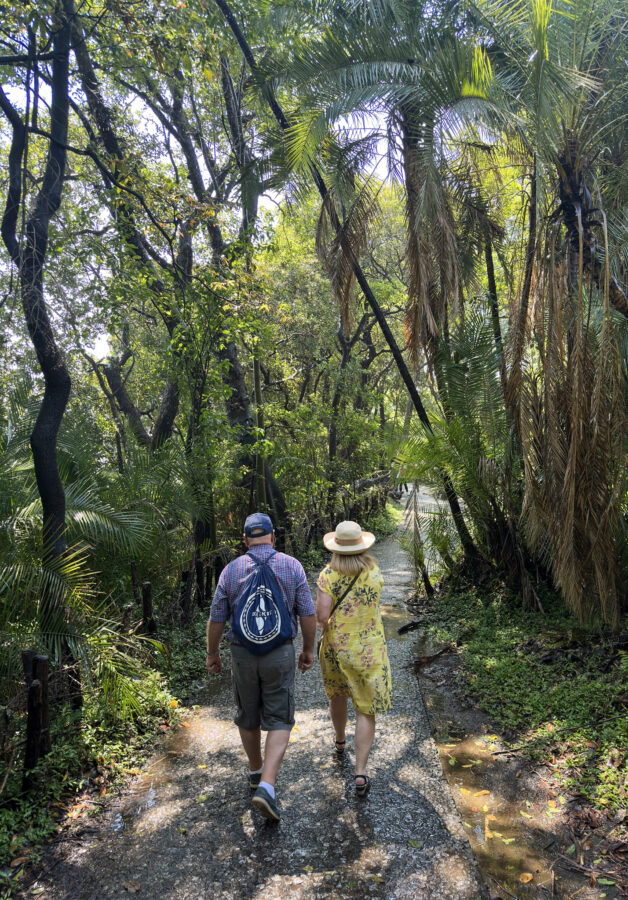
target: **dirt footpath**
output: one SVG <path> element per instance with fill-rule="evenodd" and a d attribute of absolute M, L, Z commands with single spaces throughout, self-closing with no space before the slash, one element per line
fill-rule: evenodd
<path fill-rule="evenodd" d="M 183 900 L 205 898 L 356 898 L 373 897 L 400 900 L 471 900 L 488 897 L 441 767 L 415 675 L 406 667 L 413 655 L 413 638 L 399 639 L 396 627 L 411 618 L 403 604 L 411 579 L 407 560 L 394 535 L 374 547 L 386 580 L 383 601 L 393 677 L 394 703 L 390 714 L 379 717 L 371 767 L 373 789 L 364 801 L 355 797 L 352 774 L 352 721 L 349 726 L 347 755 L 340 763 L 332 754 L 333 738 L 318 668 L 297 677 L 297 714 L 295 727 L 277 785 L 282 817 L 278 826 L 265 821 L 252 808 L 245 776 L 246 761 L 232 720 L 232 698 L 229 672 L 213 680 L 202 708 L 165 741 L 144 774 L 72 838 L 57 849 L 39 879 L 23 895 L 54 900 L 99 900 L 137 896 Z"/>

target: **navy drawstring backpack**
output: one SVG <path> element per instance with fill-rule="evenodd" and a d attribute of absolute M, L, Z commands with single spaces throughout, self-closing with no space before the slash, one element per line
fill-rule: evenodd
<path fill-rule="evenodd" d="M 258 561 L 249 552 L 248 554 L 254 563 L 254 568 L 243 586 L 234 603 L 231 627 L 238 642 L 253 654 L 264 655 L 292 638 L 292 623 L 284 599 L 282 590 L 268 562 L 277 553 L 274 551 L 265 561 Z"/>

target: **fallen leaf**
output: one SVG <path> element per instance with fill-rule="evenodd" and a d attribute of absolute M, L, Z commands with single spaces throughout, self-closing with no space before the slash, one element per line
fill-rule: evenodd
<path fill-rule="evenodd" d="M 182 722 L 180 723 L 181 727 L 185 727 L 188 728 L 190 727 L 190 723 L 188 722 Z"/>
<path fill-rule="evenodd" d="M 502 838 L 503 843 L 508 844 L 506 845 L 513 843 L 515 840 L 515 838 Z"/>
<path fill-rule="evenodd" d="M 10 867 L 12 868 L 16 868 L 26 862 L 27 862 L 27 858 L 26 856 L 22 856 L 14 859 L 10 862 Z"/>
<path fill-rule="evenodd" d="M 465 796 L 470 794 L 470 790 L 466 788 L 460 788 L 460 792 Z"/>
<path fill-rule="evenodd" d="M 201 803 L 207 800 L 209 795 L 207 794 L 200 794 L 196 801 L 197 803 Z"/>
<path fill-rule="evenodd" d="M 455 766 L 457 762 L 456 758 L 454 757 L 449 757 L 449 762 L 450 766 Z"/>
<path fill-rule="evenodd" d="M 99 796 L 102 797 L 106 795 L 107 791 L 106 787 L 104 786 L 100 789 L 99 794 Z"/>
<path fill-rule="evenodd" d="M 471 763 L 467 764 L 465 764 L 460 767 L 464 768 L 471 768 L 473 764 Z"/>
<path fill-rule="evenodd" d="M 533 880 L 533 875 L 530 873 L 525 872 L 527 873 L 522 873 L 519 880 L 523 883 L 528 883 Z"/>
<path fill-rule="evenodd" d="M 308 865 L 309 866 L 304 866 L 303 869 L 304 872 L 311 872 L 313 871 L 313 867 Z"/>
<path fill-rule="evenodd" d="M 380 875 L 374 873 L 371 877 L 372 881 L 376 883 L 383 883 L 385 879 Z"/>
<path fill-rule="evenodd" d="M 517 778 L 521 777 L 522 773 L 522 770 L 518 770 L 515 775 L 516 779 Z"/>
<path fill-rule="evenodd" d="M 128 881 L 124 883 L 124 887 L 127 892 L 132 893 L 140 893 L 140 884 L 136 881 Z"/>
<path fill-rule="evenodd" d="M 531 819 L 532 817 L 531 815 L 527 813 L 520 810 L 520 815 L 524 817 L 524 818 Z"/>
<path fill-rule="evenodd" d="M 599 878 L 597 883 L 609 886 L 613 886 L 617 883 L 615 882 L 605 878 Z"/>
<path fill-rule="evenodd" d="M 571 844 L 566 850 L 566 854 L 571 855 L 575 853 L 576 849 L 576 848 L 575 844 Z"/>
<path fill-rule="evenodd" d="M 490 795 L 490 791 L 488 790 L 482 790 L 475 792 L 473 796 L 476 797 L 486 795 Z"/>
<path fill-rule="evenodd" d="M 487 805 L 484 805 L 482 808 L 485 813 L 488 812 L 489 808 Z"/>
<path fill-rule="evenodd" d="M 206 765 L 198 765 L 197 768 L 204 770 L 208 768 L 208 766 Z"/>
<path fill-rule="evenodd" d="M 556 809 L 557 805 L 556 801 L 554 800 L 549 800 L 548 803 L 548 807 L 550 807 L 552 809 Z"/>
<path fill-rule="evenodd" d="M 422 841 L 417 841 L 413 839 L 409 839 L 408 842 L 412 847 L 419 849 L 423 847 L 424 842 Z"/>

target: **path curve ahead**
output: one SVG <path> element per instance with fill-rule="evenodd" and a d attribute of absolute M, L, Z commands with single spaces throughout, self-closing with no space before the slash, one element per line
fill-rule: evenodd
<path fill-rule="evenodd" d="M 252 809 L 245 779 L 245 758 L 232 722 L 232 698 L 229 673 L 214 681 L 205 706 L 184 726 L 169 736 L 144 776 L 111 802 L 97 819 L 87 819 L 88 831 L 81 840 L 61 846 L 52 864 L 25 896 L 44 887 L 38 898 L 73 900 L 138 897 L 189 900 L 212 897 L 229 900 L 270 900 L 274 898 L 385 898 L 389 900 L 474 900 L 488 896 L 440 765 L 416 677 L 406 667 L 412 658 L 413 638 L 398 639 L 397 626 L 410 618 L 402 601 L 411 588 L 411 571 L 396 535 L 374 547 L 385 578 L 383 603 L 393 677 L 393 711 L 378 718 L 371 770 L 373 789 L 364 801 L 355 797 L 352 775 L 352 720 L 349 725 L 347 758 L 339 763 L 332 755 L 332 734 L 318 667 L 297 678 L 297 722 L 277 783 L 283 818 L 278 826 L 267 822 Z"/>

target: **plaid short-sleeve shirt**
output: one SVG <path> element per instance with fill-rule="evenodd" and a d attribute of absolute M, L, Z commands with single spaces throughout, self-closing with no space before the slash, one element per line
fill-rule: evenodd
<path fill-rule="evenodd" d="M 213 599 L 209 616 L 211 622 L 224 623 L 231 619 L 234 603 L 244 583 L 250 575 L 254 565 L 251 556 L 260 561 L 266 561 L 274 552 L 270 544 L 260 544 L 252 547 L 247 554 L 242 555 L 228 564 L 222 572 Z M 296 636 L 298 630 L 297 617 L 314 615 L 314 607 L 304 569 L 297 559 L 277 551 L 268 564 L 282 589 L 292 624 L 292 638 Z M 226 634 L 227 640 L 235 644 L 239 644 L 230 627 Z"/>

